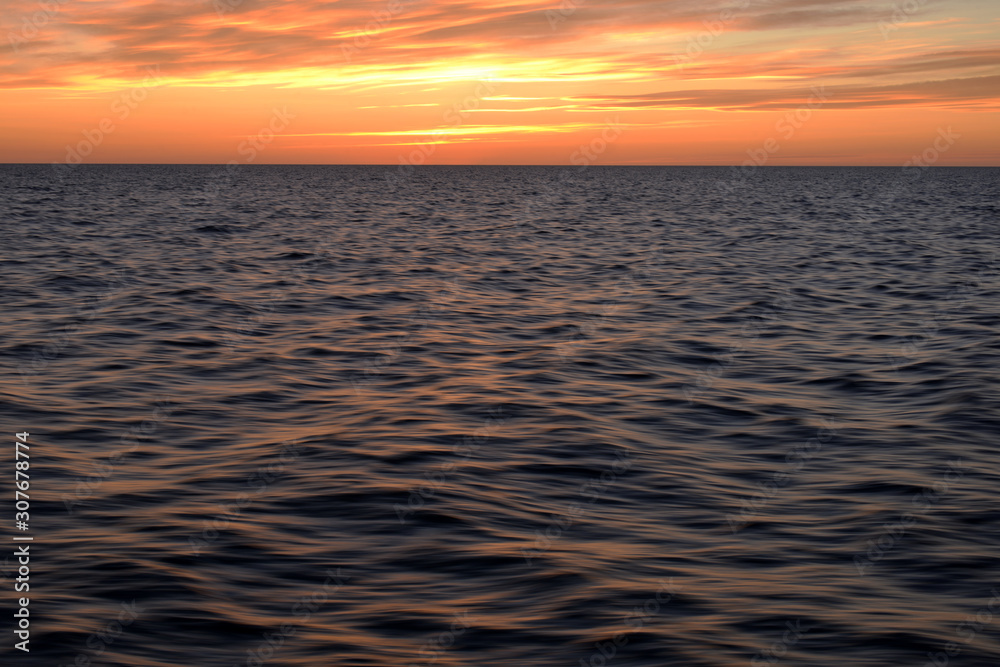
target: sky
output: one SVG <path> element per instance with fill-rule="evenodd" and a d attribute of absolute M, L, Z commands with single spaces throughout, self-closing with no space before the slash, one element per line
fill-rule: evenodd
<path fill-rule="evenodd" d="M 160 163 L 688 165 L 902 165 L 915 160 L 934 165 L 1000 165 L 1000 3 L 995 0 L 897 0 L 893 2 L 842 0 L 468 0 L 294 0 L 44 0 L 35 3 L 0 1 L 0 162 Z"/>

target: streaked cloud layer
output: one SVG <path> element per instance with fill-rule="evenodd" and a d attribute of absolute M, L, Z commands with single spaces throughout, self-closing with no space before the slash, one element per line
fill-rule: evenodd
<path fill-rule="evenodd" d="M 87 159 L 97 162 L 227 162 L 243 139 L 256 134 L 279 109 L 292 119 L 254 158 L 259 162 L 397 163 L 426 137 L 428 162 L 564 163 L 612 121 L 624 129 L 600 159 L 605 164 L 728 164 L 743 161 L 747 148 L 760 144 L 783 114 L 802 108 L 820 87 L 825 99 L 773 157 L 773 163 L 897 164 L 923 149 L 941 127 L 950 126 L 962 137 L 940 163 L 996 164 L 1000 151 L 1000 7 L 992 0 L 908 0 L 898 3 L 816 0 L 702 1 L 494 0 L 480 3 L 434 0 L 400 0 L 327 2 L 246 0 L 178 1 L 52 0 L 38 4 L 1 2 L 0 92 L 8 113 L 0 125 L 4 161 L 61 161 L 69 147 L 110 118 L 114 123 Z M 121 119 L 123 98 L 130 114 Z"/>

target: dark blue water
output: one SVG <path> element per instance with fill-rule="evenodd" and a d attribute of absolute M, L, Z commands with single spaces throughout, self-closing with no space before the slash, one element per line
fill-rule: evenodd
<path fill-rule="evenodd" d="M 425 167 L 404 175 L 389 167 L 81 166 L 59 179 L 49 166 L 0 166 L 2 418 L 12 492 L 14 432 L 31 432 L 30 531 L 17 532 L 9 495 L 2 664 L 138 666 L 474 666 L 1000 665 L 1000 321 L 998 169 L 772 168 L 738 178 L 725 168 Z M 16 608 L 12 535 L 31 535 L 31 653 L 17 651 L 8 625 Z"/>

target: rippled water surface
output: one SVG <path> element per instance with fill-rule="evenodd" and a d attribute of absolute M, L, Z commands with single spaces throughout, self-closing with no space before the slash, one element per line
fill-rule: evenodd
<path fill-rule="evenodd" d="M 2 423 L 6 433 L 31 432 L 31 654 L 15 651 L 10 631 L 1 647 L 3 664 L 138 666 L 570 666 L 903 665 L 1000 665 L 1000 324 L 997 169 L 765 169 L 740 180 L 723 168 L 420 168 L 406 175 L 387 167 L 288 167 L 80 166 L 58 181 L 49 166 L 0 166 Z M 14 610 L 12 556 L 4 566 L 5 618 Z"/>

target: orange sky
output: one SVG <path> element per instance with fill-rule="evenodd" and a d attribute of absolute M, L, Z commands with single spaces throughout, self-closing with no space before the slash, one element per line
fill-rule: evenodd
<path fill-rule="evenodd" d="M 0 0 L 0 102 L 0 162 L 278 163 L 625 164 L 738 164 L 751 158 L 767 164 L 901 164 L 939 143 L 930 154 L 938 165 L 1000 165 L 1000 4 L 995 0 L 898 0 L 894 3 L 829 0 L 628 0 L 620 3 L 597 0 L 392 0 L 331 2 L 247 0 L 44 0 L 35 3 Z"/>

